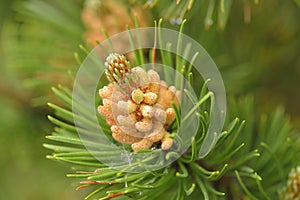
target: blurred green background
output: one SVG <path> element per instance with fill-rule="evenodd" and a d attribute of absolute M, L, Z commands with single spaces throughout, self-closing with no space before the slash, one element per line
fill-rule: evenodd
<path fill-rule="evenodd" d="M 20 74 L 12 73 L 14 66 L 7 65 L 7 60 L 4 52 L 3 39 L 0 39 L 0 47 L 0 111 L 0 168 L 1 172 L 0 179 L 0 199 L 7 200 L 38 200 L 43 199 L 47 200 L 62 199 L 83 199 L 84 194 L 81 192 L 75 192 L 71 180 L 66 178 L 66 173 L 70 171 L 70 167 L 63 163 L 51 162 L 44 157 L 50 152 L 41 146 L 45 141 L 45 136 L 50 133 L 53 127 L 47 120 L 47 114 L 49 111 L 42 107 L 36 108 L 32 108 L 30 104 L 30 97 L 29 92 L 22 87 L 22 80 L 19 80 Z M 15 16 L 15 12 L 10 8 L 14 1 L 4 0 L 0 0 L 0 37 L 3 38 L 2 31 L 4 25 L 9 20 Z"/>
<path fill-rule="evenodd" d="M 267 0 L 261 2 L 257 5 L 251 5 L 251 22 L 245 24 L 243 5 L 239 3 L 233 3 L 232 9 L 226 29 L 222 31 L 213 26 L 208 30 L 204 30 L 203 18 L 191 13 L 187 15 L 188 22 L 184 32 L 198 40 L 207 50 L 220 68 L 228 91 L 228 95 L 235 96 L 251 93 L 255 96 L 259 106 L 259 110 L 267 110 L 279 104 L 283 104 L 297 127 L 300 127 L 300 32 L 300 10 L 294 1 Z M 14 41 L 7 41 L 9 34 L 14 35 L 17 29 L 11 29 L 10 26 L 19 27 L 23 18 L 12 7 L 15 1 L 5 0 L 0 0 L 0 46 L 0 108 L 1 112 L 0 119 L 1 154 L 0 159 L 1 172 L 0 185 L 0 199 L 12 200 L 23 199 L 74 199 L 83 199 L 84 192 L 76 192 L 71 180 L 66 178 L 65 174 L 71 170 L 66 164 L 49 161 L 44 157 L 50 152 L 43 148 L 41 144 L 45 142 L 45 135 L 49 134 L 53 128 L 46 118 L 51 111 L 43 106 L 32 107 L 33 99 L 43 86 L 43 91 L 50 91 L 50 85 L 36 85 L 31 88 L 23 87 L 24 79 L 35 78 L 35 73 L 27 73 L 30 69 L 22 69 L 22 65 L 14 67 L 14 63 L 21 63 L 19 52 L 8 51 L 16 46 L 6 46 L 10 44 L 18 44 L 18 37 L 14 37 Z M 81 41 L 79 35 L 84 33 L 77 33 L 62 45 L 68 53 L 65 57 L 72 59 L 71 57 Z M 52 30 L 53 39 L 63 33 L 56 30 Z M 53 44 L 45 43 L 44 48 L 53 48 Z M 33 61 L 35 55 L 31 53 L 22 57 L 31 56 Z M 36 41 L 25 41 L 30 44 Z M 79 5 L 82 1 L 74 1 Z M 73 61 L 67 65 L 75 65 Z M 26 29 L 20 28 L 21 33 Z M 78 28 L 82 22 L 78 21 Z M 24 48 L 31 48 L 27 44 Z M 41 70 L 48 70 L 40 66 Z M 65 51 L 59 51 L 60 55 Z M 198 9 L 196 4 L 194 10 Z M 80 12 L 77 17 L 80 19 Z M 46 30 L 51 30 L 51 26 Z M 21 44 L 18 48 L 22 48 Z"/>

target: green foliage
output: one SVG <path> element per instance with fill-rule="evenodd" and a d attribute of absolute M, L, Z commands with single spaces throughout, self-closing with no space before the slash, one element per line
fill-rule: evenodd
<path fill-rule="evenodd" d="M 238 110 L 240 114 L 247 122 L 236 119 L 227 124 L 228 130 L 223 132 L 221 138 L 211 153 L 204 159 L 197 159 L 196 153 L 201 146 L 201 142 L 209 124 L 209 115 L 202 105 L 202 111 L 198 114 L 201 124 L 189 150 L 172 165 L 158 171 L 133 174 L 122 171 L 117 171 L 101 163 L 88 152 L 78 137 L 76 129 L 72 123 L 72 113 L 66 109 L 50 104 L 48 105 L 55 109 L 58 119 L 49 116 L 50 121 L 58 126 L 53 134 L 47 138 L 60 143 L 43 145 L 48 148 L 56 152 L 47 158 L 62 161 L 75 165 L 76 173 L 67 176 L 78 178 L 81 185 L 78 189 L 89 187 L 93 188 L 89 198 L 107 198 L 111 195 L 123 195 L 136 199 L 153 199 L 170 195 L 182 199 L 202 195 L 216 198 L 220 195 L 227 199 L 239 199 L 245 196 L 261 199 L 275 199 L 278 191 L 282 186 L 291 167 L 299 164 L 297 157 L 296 144 L 299 144 L 299 136 L 292 135 L 292 128 L 288 120 L 284 118 L 283 110 L 279 108 L 268 116 L 262 116 L 260 120 L 254 112 L 254 102 L 250 96 L 229 104 L 234 108 L 230 113 L 230 119 Z M 59 89 L 52 89 L 66 104 L 66 108 L 71 108 L 71 91 L 61 86 Z M 108 156 L 114 152 L 97 152 L 98 155 Z"/>
<path fill-rule="evenodd" d="M 36 106 L 44 105 L 47 101 L 47 98 L 53 98 L 48 92 L 50 86 L 58 82 L 66 84 L 70 84 L 70 80 L 66 72 L 69 70 L 76 70 L 76 63 L 73 58 L 73 54 L 74 50 L 78 49 L 78 44 L 82 42 L 83 26 L 81 23 L 80 14 L 82 0 L 72 2 L 72 3 L 61 1 L 21 1 L 14 3 L 14 9 L 18 11 L 17 15 L 7 21 L 3 29 L 3 37 L 2 41 L 6 56 L 8 69 L 10 73 L 15 73 L 22 82 L 23 88 L 30 92 L 34 98 L 31 103 Z"/>
<path fill-rule="evenodd" d="M 242 137 L 237 139 L 237 143 L 244 141 L 245 147 L 237 154 L 241 156 L 244 155 L 252 149 L 257 149 L 260 155 L 258 158 L 251 160 L 244 169 L 249 174 L 245 176 L 244 183 L 254 195 L 258 199 L 277 199 L 277 191 L 282 188 L 284 184 L 291 167 L 299 165 L 299 159 L 296 158 L 299 156 L 299 135 L 291 124 L 289 119 L 285 116 L 283 108 L 279 107 L 268 114 L 261 114 L 255 109 L 256 105 L 252 97 L 248 95 L 236 101 L 232 100 L 229 103 L 231 106 L 230 116 L 235 115 L 239 113 L 240 117 L 245 119 L 247 123 L 245 127 L 241 133 Z M 261 181 L 261 186 L 255 186 L 257 176 Z M 265 189 L 266 196 L 263 192 L 259 196 L 260 187 L 266 188 Z"/>

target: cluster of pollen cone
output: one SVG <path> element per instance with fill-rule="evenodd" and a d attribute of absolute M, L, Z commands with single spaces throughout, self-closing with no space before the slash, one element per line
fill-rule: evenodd
<path fill-rule="evenodd" d="M 279 195 L 281 200 L 300 200 L 300 166 L 297 167 L 292 169 L 290 173 L 289 174 L 288 180 L 287 182 L 287 186 L 285 187 L 280 191 L 279 190 Z"/>
<path fill-rule="evenodd" d="M 160 147 L 163 151 L 169 149 L 174 144 L 170 134 L 167 130 L 175 119 L 175 112 L 172 105 L 179 106 L 179 93 L 174 86 L 168 87 L 165 81 L 161 80 L 159 74 L 154 70 L 145 70 L 140 67 L 131 68 L 125 56 L 114 53 L 108 56 L 105 63 L 106 69 L 105 73 L 110 83 L 99 90 L 99 94 L 102 99 L 103 105 L 98 107 L 98 112 L 105 117 L 106 121 L 111 127 L 112 135 L 115 140 L 121 143 L 131 145 L 132 150 L 142 150 Z"/>

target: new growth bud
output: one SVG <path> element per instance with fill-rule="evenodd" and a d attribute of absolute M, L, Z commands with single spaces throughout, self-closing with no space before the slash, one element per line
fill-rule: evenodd
<path fill-rule="evenodd" d="M 103 105 L 98 107 L 98 112 L 105 117 L 108 124 L 111 125 L 112 137 L 117 141 L 123 144 L 131 145 L 132 150 L 150 149 L 154 145 L 159 145 L 163 151 L 172 148 L 173 140 L 170 136 L 168 129 L 175 119 L 176 115 L 173 107 L 173 103 L 179 107 L 178 97 L 180 94 L 173 85 L 169 87 L 165 81 L 160 80 L 159 74 L 154 70 L 147 71 L 140 67 L 135 67 L 131 69 L 129 62 L 125 56 L 114 53 L 109 55 L 105 63 L 106 68 L 105 72 L 108 79 L 111 83 L 99 90 L 99 95 L 102 97 Z"/>

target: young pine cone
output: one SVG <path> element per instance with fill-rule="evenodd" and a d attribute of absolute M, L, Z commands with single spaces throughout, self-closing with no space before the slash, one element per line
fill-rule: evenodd
<path fill-rule="evenodd" d="M 102 99 L 103 105 L 98 107 L 98 112 L 106 118 L 106 122 L 111 126 L 112 135 L 115 140 L 123 144 L 130 144 L 133 150 L 150 149 L 154 143 L 161 142 L 161 149 L 166 150 L 172 147 L 173 141 L 167 129 L 172 124 L 175 119 L 175 112 L 172 106 L 173 101 L 177 107 L 179 106 L 178 97 L 179 93 L 174 86 L 168 87 L 166 83 L 160 80 L 159 74 L 153 70 L 146 71 L 140 67 L 129 69 L 130 63 L 124 57 L 115 53 L 108 56 L 106 63 L 106 74 L 108 79 L 111 83 L 107 86 L 105 86 L 98 91 Z M 122 81 L 123 77 L 129 79 L 128 81 Z M 120 69 L 120 63 L 123 64 Z"/>

